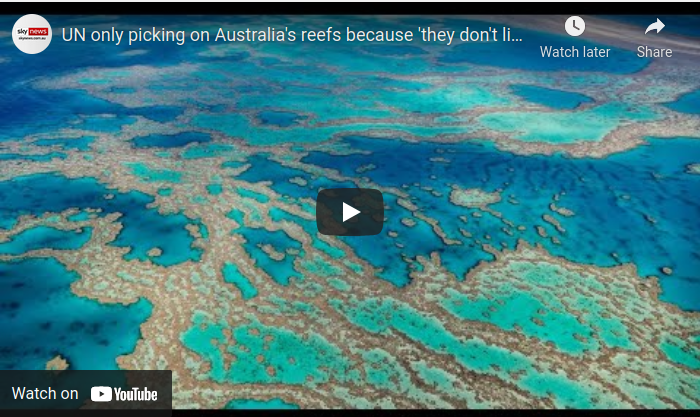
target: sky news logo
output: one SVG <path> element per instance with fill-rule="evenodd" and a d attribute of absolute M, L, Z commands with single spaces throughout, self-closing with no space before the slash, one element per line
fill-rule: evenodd
<path fill-rule="evenodd" d="M 30 36 L 48 36 L 49 34 L 49 29 L 45 27 L 46 28 L 21 28 L 17 29 L 17 34 L 21 35 Z"/>
<path fill-rule="evenodd" d="M 45 50 L 51 42 L 52 34 L 52 30 L 48 21 L 41 16 L 33 14 L 23 16 L 17 20 L 13 28 L 12 33 L 13 41 L 19 50 L 27 54 L 37 54 Z"/>

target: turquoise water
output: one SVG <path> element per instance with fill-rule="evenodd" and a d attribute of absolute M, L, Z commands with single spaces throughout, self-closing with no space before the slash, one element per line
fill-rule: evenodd
<path fill-rule="evenodd" d="M 123 164 L 130 168 L 133 174 L 141 178 L 141 181 L 148 182 L 165 182 L 180 183 L 182 178 L 182 173 L 173 170 L 165 169 L 154 169 L 144 163 L 138 162 L 126 163 Z"/>
<path fill-rule="evenodd" d="M 670 337 L 659 346 L 667 356 L 674 362 L 696 370 L 700 369 L 700 351 L 697 346 L 694 346 L 676 337 Z"/>
<path fill-rule="evenodd" d="M 227 213 L 227 217 L 236 221 L 239 225 L 243 225 L 244 223 L 244 214 L 241 210 L 234 208 L 232 210 Z"/>
<path fill-rule="evenodd" d="M 151 315 L 151 304 L 143 299 L 129 306 L 115 305 L 103 305 L 98 302 L 74 296 L 69 285 L 78 278 L 76 273 L 68 271 L 53 258 L 0 263 L 0 329 L 4 335 L 0 342 L 0 368 L 5 369 L 44 369 L 47 361 L 59 353 L 68 360 L 72 369 L 117 369 L 115 357 L 131 352 L 140 336 L 139 325 Z"/>
<path fill-rule="evenodd" d="M 203 240 L 204 239 L 209 239 L 210 235 L 209 234 L 209 229 L 204 222 L 203 223 L 201 219 L 195 219 L 193 224 L 197 225 L 200 234 Z"/>
<path fill-rule="evenodd" d="M 299 409 L 299 405 L 288 403 L 280 399 L 274 399 L 267 401 L 263 401 L 248 399 L 237 399 L 229 402 L 224 408 L 227 409 L 242 409 L 246 410 L 265 409 L 281 410 L 284 409 Z"/>
<path fill-rule="evenodd" d="M 604 308 L 594 301 L 583 297 L 568 305 L 575 313 L 570 313 L 561 299 L 551 292 L 544 302 L 532 294 L 524 291 L 511 283 L 500 286 L 496 293 L 498 302 L 494 301 L 492 293 L 485 296 L 470 297 L 453 290 L 448 292 L 451 297 L 443 301 L 443 306 L 450 312 L 463 319 L 490 322 L 503 329 L 512 330 L 518 327 L 525 334 L 556 345 L 558 349 L 569 354 L 581 357 L 586 353 L 601 350 L 601 343 L 611 348 L 617 348 L 636 352 L 640 349 L 631 340 L 628 330 L 618 317 L 604 317 L 606 313 Z M 554 288 L 562 280 L 569 282 L 592 282 L 594 277 L 572 273 L 555 265 L 536 265 L 525 263 L 514 264 L 507 272 L 517 273 L 524 284 Z M 541 315 L 540 322 L 536 323 L 532 319 L 542 311 L 547 311 L 547 315 Z"/>
<path fill-rule="evenodd" d="M 234 169 L 239 168 L 245 165 L 245 163 L 244 162 L 236 161 L 226 161 L 228 162 L 224 162 L 221 166 L 223 168 L 232 168 Z"/>
<path fill-rule="evenodd" d="M 217 115 L 202 114 L 195 117 L 193 123 L 200 128 L 218 131 L 233 137 L 239 137 L 244 136 L 251 145 L 266 146 L 292 142 L 307 143 L 321 142 L 348 129 L 348 126 L 342 127 L 337 126 L 319 127 L 311 129 L 301 126 L 292 125 L 285 130 L 275 129 L 261 129 L 254 127 L 249 119 L 242 115 L 237 114 Z M 439 134 L 469 132 L 469 128 L 465 126 L 416 126 L 388 123 L 358 123 L 349 127 L 353 130 L 364 131 L 383 128 L 404 131 L 415 135 L 428 137 Z M 456 97 L 448 98 L 446 102 L 444 97 L 436 96 L 430 99 L 442 104 L 442 108 L 467 108 L 475 106 L 481 101 L 482 97 L 478 93 L 465 105 L 457 104 Z M 315 109 L 322 114 L 338 108 L 337 103 L 329 103 L 329 108 Z M 345 114 L 339 117 L 355 117 L 358 113 L 354 110 L 345 110 Z M 381 114 L 371 114 L 366 116 L 390 116 L 385 112 Z M 213 153 L 224 153 L 218 150 Z M 295 103 L 300 98 L 294 98 Z M 401 103 L 411 103 L 406 100 Z"/>
<path fill-rule="evenodd" d="M 337 303 L 333 303 L 338 310 L 354 323 L 373 333 L 381 333 L 393 328 L 411 339 L 419 341 L 426 346 L 436 351 L 450 354 L 470 369 L 478 373 L 498 375 L 506 380 L 510 379 L 509 373 L 521 372 L 527 375 L 517 384 L 542 396 L 553 395 L 559 406 L 579 408 L 587 408 L 591 407 L 590 393 L 586 393 L 577 383 L 563 376 L 536 371 L 533 364 L 525 357 L 517 353 L 491 346 L 477 339 L 461 341 L 444 329 L 436 320 L 424 317 L 405 305 L 390 301 L 370 300 L 343 306 Z"/>
<path fill-rule="evenodd" d="M 19 255 L 34 250 L 45 248 L 60 250 L 73 250 L 81 248 L 84 244 L 88 242 L 92 234 L 92 228 L 88 228 L 78 231 L 63 231 L 50 227 L 40 226 L 23 231 L 17 235 L 13 236 L 10 242 L 0 243 L 0 255 Z"/>
<path fill-rule="evenodd" d="M 230 145 L 220 144 L 202 144 L 204 145 L 194 146 L 189 148 L 182 154 L 182 158 L 189 159 L 208 158 L 221 156 L 233 153 L 235 153 L 235 147 Z"/>
<path fill-rule="evenodd" d="M 258 292 L 254 285 L 240 272 L 235 264 L 226 263 L 222 271 L 225 281 L 232 283 L 239 289 L 244 300 L 248 300 L 255 297 L 258 293 Z"/>
<path fill-rule="evenodd" d="M 242 326 L 232 329 L 232 335 L 238 342 L 238 347 L 230 348 L 239 358 L 228 370 L 224 370 L 224 362 L 221 352 L 209 342 L 212 338 L 222 342 L 224 326 L 208 322 L 203 316 L 195 315 L 193 322 L 196 325 L 183 334 L 183 343 L 212 363 L 210 375 L 213 380 L 221 382 L 226 381 L 237 383 L 278 383 L 298 385 L 310 379 L 320 383 L 357 377 L 357 372 L 347 376 L 348 361 L 344 359 L 341 351 L 319 335 L 310 335 L 306 340 L 294 332 L 287 329 L 267 326 L 257 323 Z M 259 352 L 265 352 L 265 361 L 276 369 L 276 374 L 273 378 L 267 373 L 266 364 L 258 362 L 255 358 Z M 251 330 L 259 331 L 259 336 L 251 334 Z M 273 337 L 268 341 L 264 340 L 267 335 Z M 262 349 L 265 344 L 268 349 Z M 323 364 L 326 369 L 320 369 Z"/>
<path fill-rule="evenodd" d="M 269 198 L 265 195 L 245 188 L 239 187 L 237 189 L 238 194 L 244 197 L 253 199 L 261 203 L 265 203 L 269 201 Z"/>
<path fill-rule="evenodd" d="M 7 160 L 17 160 L 42 161 L 49 161 L 55 158 L 60 159 L 64 159 L 68 156 L 64 153 L 58 152 L 50 152 L 50 153 L 39 155 L 11 154 L 0 154 L 0 161 Z"/>
<path fill-rule="evenodd" d="M 640 105 L 632 108 L 623 103 L 610 102 L 590 109 L 564 113 L 534 112 L 513 112 L 491 113 L 478 118 L 479 123 L 490 129 L 506 132 L 513 132 L 518 140 L 526 142 L 542 142 L 556 144 L 569 144 L 585 141 L 599 142 L 617 127 L 630 122 L 655 120 L 659 118 L 658 114 L 647 106 Z"/>
<path fill-rule="evenodd" d="M 85 221 L 89 219 L 90 217 L 90 213 L 86 211 L 82 211 L 78 213 L 73 215 L 72 215 L 67 218 L 70 221 L 78 222 L 81 221 Z"/>
<path fill-rule="evenodd" d="M 95 137 L 91 136 L 85 136 L 78 138 L 58 138 L 42 139 L 32 142 L 36 145 L 43 146 L 59 146 L 65 149 L 75 149 L 81 151 L 87 151 L 90 149 L 90 145 L 95 141 Z"/>
<path fill-rule="evenodd" d="M 219 184 L 210 184 L 208 185 L 207 186 L 207 191 L 212 195 L 218 195 L 222 193 L 223 191 L 223 187 Z"/>
<path fill-rule="evenodd" d="M 585 95 L 579 93 L 548 88 L 531 85 L 514 84 L 510 86 L 514 93 L 529 101 L 556 109 L 574 109 L 585 103 L 592 103 L 593 99 Z"/>

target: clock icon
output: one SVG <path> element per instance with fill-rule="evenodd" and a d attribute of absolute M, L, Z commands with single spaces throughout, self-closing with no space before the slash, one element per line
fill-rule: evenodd
<path fill-rule="evenodd" d="M 581 35 L 585 30 L 585 22 L 581 17 L 577 16 L 571 16 L 566 20 L 565 27 L 567 33 L 571 36 L 577 37 Z"/>

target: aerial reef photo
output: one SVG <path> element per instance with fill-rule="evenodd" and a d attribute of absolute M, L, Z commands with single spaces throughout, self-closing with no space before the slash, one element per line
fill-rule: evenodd
<path fill-rule="evenodd" d="M 41 54 L 24 55 L 13 45 L 10 31 L 18 15 L 0 18 L 0 369 L 173 370 L 173 408 L 700 408 L 700 31 L 697 16 L 660 17 L 667 26 L 659 33 L 643 33 L 656 16 L 584 16 L 588 31 L 581 37 L 568 36 L 559 16 L 46 16 L 53 30 L 52 44 Z M 83 27 L 87 30 L 155 28 L 194 30 L 277 28 L 416 30 L 427 27 L 457 30 L 510 26 L 513 42 L 388 42 L 184 42 L 125 43 L 64 41 L 61 28 Z M 385 206 L 382 232 L 374 236 L 330 236 L 319 233 L 315 218 L 318 191 L 337 187 L 381 190 Z M 542 58 L 540 46 L 610 49 L 607 58 Z M 673 46 L 673 57 L 639 57 L 636 48 L 651 40 Z"/>

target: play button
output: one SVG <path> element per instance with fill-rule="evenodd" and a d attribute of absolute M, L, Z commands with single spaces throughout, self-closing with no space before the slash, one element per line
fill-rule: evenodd
<path fill-rule="evenodd" d="M 342 207 L 343 213 L 342 217 L 344 223 L 348 220 L 361 213 L 360 211 L 350 206 L 343 202 Z"/>
<path fill-rule="evenodd" d="M 91 387 L 91 400 L 94 402 L 108 402 L 112 400 L 112 389 L 109 387 L 101 386 Z"/>
<path fill-rule="evenodd" d="M 321 234 L 337 236 L 358 236 L 377 235 L 382 231 L 384 219 L 384 204 L 382 192 L 372 189 L 350 188 L 335 188 L 320 191 L 317 197 L 316 206 L 316 221 L 318 230 Z"/>

